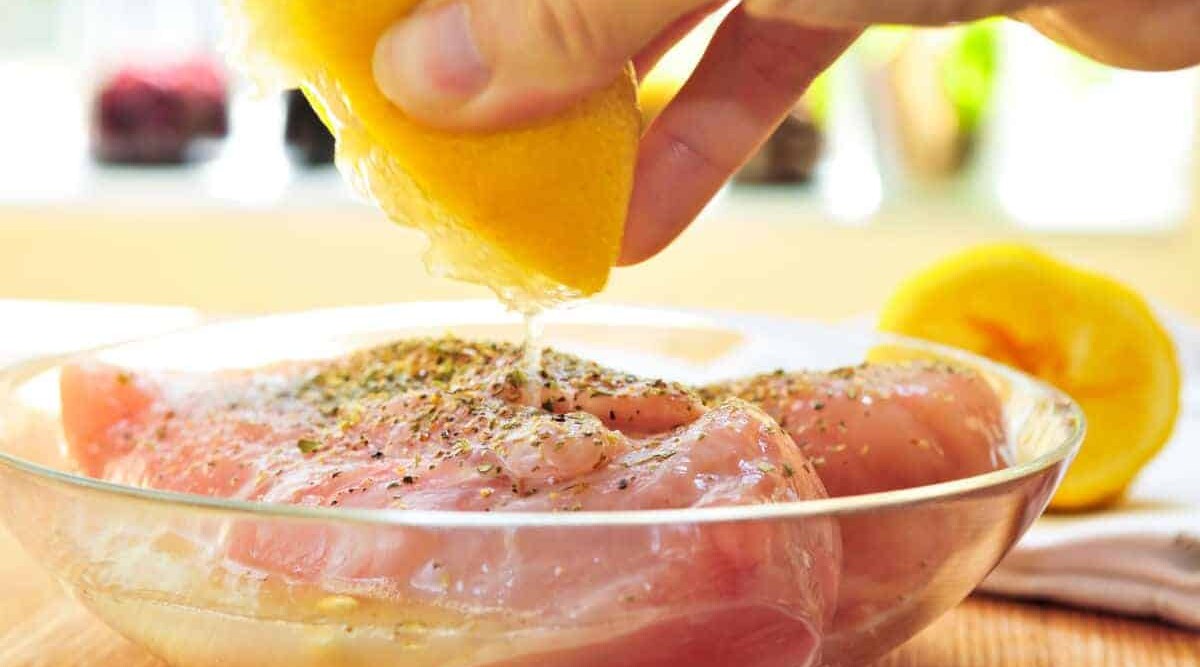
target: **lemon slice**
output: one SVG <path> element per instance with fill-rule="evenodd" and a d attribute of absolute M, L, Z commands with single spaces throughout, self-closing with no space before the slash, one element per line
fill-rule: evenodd
<path fill-rule="evenodd" d="M 1081 404 L 1088 420 L 1088 433 L 1081 450 L 1051 504 L 1058 509 L 1086 509 L 1116 500 L 1142 467 L 1160 450 L 1171 434 L 1179 409 L 1180 373 L 1173 342 L 1145 301 L 1129 288 L 1105 276 L 1072 267 L 1030 247 L 1004 244 L 980 247 L 945 259 L 903 283 L 883 310 L 880 329 L 961 347 L 1022 370 L 1061 388 Z"/>
<path fill-rule="evenodd" d="M 233 59 L 265 89 L 301 87 L 337 138 L 338 165 L 359 191 L 376 201 L 393 220 L 425 230 L 432 242 L 428 262 L 435 271 L 493 288 L 504 301 L 523 310 L 534 310 L 571 297 L 593 294 L 603 287 L 618 255 L 631 188 L 640 121 L 631 69 L 607 88 L 562 115 L 529 127 L 494 133 L 443 132 L 417 124 L 386 99 L 375 84 L 372 68 L 373 49 L 382 32 L 418 4 L 418 0 L 331 2 L 327 0 L 226 0 Z"/>

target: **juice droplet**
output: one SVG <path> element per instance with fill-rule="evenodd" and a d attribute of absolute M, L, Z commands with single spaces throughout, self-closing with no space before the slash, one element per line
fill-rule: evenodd
<path fill-rule="evenodd" d="M 528 401 L 531 405 L 540 404 L 538 398 L 541 392 L 540 380 L 542 368 L 542 354 L 543 324 L 540 311 L 534 310 L 524 312 L 524 340 L 522 365 L 527 384 L 525 393 Z"/>

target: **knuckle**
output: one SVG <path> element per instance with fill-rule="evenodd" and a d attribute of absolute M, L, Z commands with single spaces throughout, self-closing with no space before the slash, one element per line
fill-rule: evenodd
<path fill-rule="evenodd" d="M 566 64 L 593 68 L 597 62 L 606 62 L 612 59 L 615 41 L 610 29 L 578 0 L 542 0 L 528 4 L 532 27 L 543 40 L 547 50 L 546 55 Z"/>
<path fill-rule="evenodd" d="M 742 45 L 742 55 L 747 68 L 763 85 L 791 88 L 806 83 L 814 74 L 812 65 L 813 55 L 810 49 L 789 30 L 768 28 L 749 31 L 745 36 Z"/>
<path fill-rule="evenodd" d="M 709 149 L 714 147 L 698 141 L 670 127 L 664 127 L 659 129 L 663 136 L 666 152 L 675 158 L 674 162 L 689 165 L 692 171 L 701 173 L 706 176 L 717 175 L 726 175 L 736 170 L 740 165 L 739 160 L 735 157 L 720 154 Z"/>

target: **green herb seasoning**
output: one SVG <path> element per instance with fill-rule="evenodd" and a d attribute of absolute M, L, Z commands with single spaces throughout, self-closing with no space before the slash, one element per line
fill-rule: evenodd
<path fill-rule="evenodd" d="M 312 454 L 320 449 L 320 443 L 311 439 L 302 438 L 297 441 L 297 448 L 304 454 Z"/>

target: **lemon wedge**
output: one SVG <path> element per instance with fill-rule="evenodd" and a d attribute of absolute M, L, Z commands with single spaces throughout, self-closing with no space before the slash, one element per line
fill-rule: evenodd
<path fill-rule="evenodd" d="M 375 46 L 383 31 L 415 7 L 419 0 L 332 2 L 325 0 L 225 0 L 233 60 L 266 90 L 301 87 L 337 138 L 337 162 L 354 186 L 400 223 L 422 229 L 432 239 L 428 262 L 434 271 L 490 287 L 510 305 L 528 311 L 601 290 L 618 255 L 631 188 L 640 120 L 631 68 L 606 89 L 559 116 L 532 126 L 495 133 L 444 132 L 415 123 L 385 97 L 375 85 L 371 63 Z"/>
<path fill-rule="evenodd" d="M 1180 371 L 1173 342 L 1143 298 L 1111 278 L 1077 268 L 1024 245 L 1002 244 L 979 247 L 943 260 L 903 283 L 883 310 L 879 326 L 883 330 L 931 340 L 976 352 L 1045 380 L 1068 393 L 1082 406 L 1088 421 L 1088 433 L 1081 450 L 1050 505 L 1058 509 L 1088 509 L 1117 500 L 1142 467 L 1164 446 L 1173 429 L 1179 408 Z"/>

